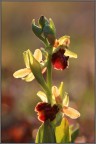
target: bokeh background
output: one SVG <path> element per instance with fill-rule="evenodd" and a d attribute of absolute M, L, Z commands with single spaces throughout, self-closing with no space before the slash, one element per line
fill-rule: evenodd
<path fill-rule="evenodd" d="M 39 39 L 35 36 L 31 29 L 31 23 L 32 19 L 36 18 L 36 22 L 42 14 L 48 18 L 52 18 L 55 24 L 57 32 L 57 38 L 58 38 L 64 35 L 70 35 L 71 39 L 70 49 L 78 54 L 78 59 L 70 59 L 70 64 L 69 68 L 63 71 L 59 71 L 53 70 L 53 84 L 59 86 L 60 82 L 64 80 L 64 85 L 65 91 L 69 93 L 70 101 L 70 105 L 80 111 L 81 116 L 78 120 L 74 121 L 68 120 L 74 123 L 78 122 L 80 125 L 80 130 L 79 135 L 76 141 L 77 143 L 82 142 L 82 143 L 89 142 L 94 142 L 94 3 L 92 2 L 2 2 L 2 125 L 1 134 L 2 142 L 34 142 L 37 130 L 41 123 L 38 121 L 37 116 L 34 110 L 36 103 L 41 100 L 36 96 L 37 91 L 41 89 L 39 85 L 35 80 L 31 83 L 27 83 L 24 81 L 13 78 L 13 73 L 17 70 L 25 67 L 22 54 L 25 50 L 29 49 L 33 52 L 37 48 L 43 47 L 43 45 Z"/>

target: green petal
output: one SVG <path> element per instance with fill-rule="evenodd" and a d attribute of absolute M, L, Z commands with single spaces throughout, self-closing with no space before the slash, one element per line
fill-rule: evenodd
<path fill-rule="evenodd" d="M 38 95 L 43 102 L 48 102 L 47 98 L 45 93 L 41 91 L 40 90 L 37 94 L 37 97 Z"/>
<path fill-rule="evenodd" d="M 56 29 L 53 21 L 50 17 L 49 19 L 50 27 L 52 28 L 55 34 L 56 34 Z"/>
<path fill-rule="evenodd" d="M 64 83 L 62 81 L 59 87 L 60 96 L 63 98 L 64 92 Z"/>
<path fill-rule="evenodd" d="M 34 76 L 32 72 L 29 74 L 29 75 L 21 79 L 24 80 L 27 82 L 32 82 L 30 81 L 34 80 L 35 77 Z"/>
<path fill-rule="evenodd" d="M 70 136 L 69 129 L 69 125 L 67 119 L 63 118 L 61 124 L 60 125 L 56 127 L 55 136 L 56 134 L 56 143 L 65 143 L 63 142 L 67 143 L 70 142 Z"/>
<path fill-rule="evenodd" d="M 77 58 L 77 54 L 76 53 L 69 51 L 71 50 L 66 49 L 64 54 L 65 56 L 69 56 L 71 58 Z"/>
<path fill-rule="evenodd" d="M 67 106 L 68 108 L 69 102 L 69 98 L 68 93 L 65 92 L 63 102 L 63 106 Z"/>

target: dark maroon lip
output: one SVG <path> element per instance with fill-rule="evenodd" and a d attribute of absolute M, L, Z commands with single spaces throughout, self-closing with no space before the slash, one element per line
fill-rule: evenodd
<path fill-rule="evenodd" d="M 56 115 L 59 111 L 59 109 L 57 105 L 55 103 L 52 107 L 51 104 L 43 102 L 41 102 L 37 104 L 35 108 L 36 113 L 37 111 L 38 119 L 43 122 L 49 119 L 51 120 L 49 121 L 55 120 L 53 119 L 57 116 Z"/>
<path fill-rule="evenodd" d="M 69 56 L 64 56 L 65 50 L 63 49 L 59 49 L 57 52 L 52 55 L 52 62 L 54 69 L 61 70 L 63 70 L 68 67 L 68 62 Z"/>

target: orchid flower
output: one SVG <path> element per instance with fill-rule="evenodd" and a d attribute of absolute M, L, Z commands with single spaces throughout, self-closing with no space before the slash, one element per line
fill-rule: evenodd
<path fill-rule="evenodd" d="M 80 113 L 76 110 L 75 109 L 68 106 L 69 104 L 69 98 L 66 92 L 65 95 L 64 99 L 62 99 L 61 95 L 60 97 L 60 92 L 58 88 L 55 86 L 52 87 L 52 91 L 53 97 L 54 97 L 57 104 L 61 104 L 62 108 L 62 110 L 61 111 L 67 116 L 73 119 L 78 119 L 76 118 L 80 117 Z"/>
<path fill-rule="evenodd" d="M 64 99 L 62 99 L 61 95 L 60 97 L 60 92 L 58 88 L 55 86 L 52 87 L 53 104 L 51 107 L 51 104 L 48 103 L 47 98 L 45 93 L 41 91 L 40 90 L 37 94 L 41 99 L 44 102 L 40 102 L 36 105 L 35 110 L 37 113 L 38 111 L 38 119 L 43 122 L 47 120 L 48 119 L 52 120 L 50 121 L 54 120 L 54 117 L 55 119 L 57 113 L 60 112 L 61 112 L 67 116 L 73 119 L 78 119 L 76 118 L 80 117 L 80 113 L 76 110 L 75 109 L 68 106 L 69 104 L 69 98 L 66 92 L 65 95 Z"/>
<path fill-rule="evenodd" d="M 59 40 L 56 39 L 54 44 L 54 48 L 57 48 L 58 46 L 62 46 L 62 45 L 66 47 L 69 47 L 70 43 L 70 36 L 63 36 L 58 39 Z"/>
<path fill-rule="evenodd" d="M 35 78 L 32 72 L 31 71 L 29 63 L 29 60 L 28 55 L 26 50 L 23 54 L 24 60 L 26 66 L 27 67 L 16 71 L 13 75 L 15 78 L 22 78 L 20 79 L 27 81 L 25 82 L 30 82 L 31 81 Z M 44 63 L 42 60 L 42 53 L 40 49 L 36 49 L 33 55 L 36 60 L 37 60 L 43 67 Z M 43 68 L 42 71 L 43 74 L 46 70 L 46 68 Z"/>
<path fill-rule="evenodd" d="M 54 68 L 58 70 L 65 70 L 63 69 L 68 68 L 69 64 L 69 58 L 77 58 L 77 54 L 75 54 L 75 53 L 70 51 L 69 49 L 68 51 L 68 48 L 70 44 L 70 36 L 64 36 L 58 39 L 59 40 L 56 39 L 54 44 L 52 58 L 52 63 Z"/>

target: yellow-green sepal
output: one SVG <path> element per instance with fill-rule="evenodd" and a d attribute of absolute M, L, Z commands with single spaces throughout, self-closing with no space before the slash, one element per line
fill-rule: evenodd
<path fill-rule="evenodd" d="M 77 54 L 67 49 L 65 49 L 65 53 L 64 54 L 65 56 L 69 56 L 71 58 L 77 58 Z"/>
<path fill-rule="evenodd" d="M 52 19 L 50 18 L 49 17 L 49 22 L 50 26 L 54 32 L 55 36 L 56 34 L 56 30 L 55 25 Z"/>
<path fill-rule="evenodd" d="M 64 84 L 65 83 L 61 82 L 59 88 L 60 95 L 63 99 L 64 91 Z"/>
<path fill-rule="evenodd" d="M 63 100 L 62 105 L 68 107 L 69 103 L 69 97 L 67 92 L 65 92 Z"/>

